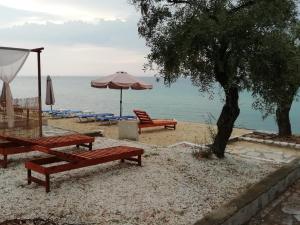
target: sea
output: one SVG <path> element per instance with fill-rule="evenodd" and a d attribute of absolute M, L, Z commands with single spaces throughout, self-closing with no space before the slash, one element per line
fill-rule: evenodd
<path fill-rule="evenodd" d="M 213 94 L 201 93 L 197 87 L 193 86 L 189 79 L 181 79 L 169 86 L 164 84 L 163 80 L 158 80 L 154 77 L 140 77 L 143 80 L 154 85 L 152 90 L 123 90 L 123 115 L 133 115 L 133 109 L 141 109 L 146 111 L 154 118 L 174 118 L 179 121 L 184 121 L 206 123 L 216 123 L 216 120 L 221 112 L 224 97 L 220 88 L 216 86 Z M 54 109 L 67 109 L 87 111 L 102 113 L 110 112 L 119 115 L 120 94 L 119 90 L 93 88 L 90 86 L 91 80 L 97 79 L 97 77 L 87 76 L 53 76 L 52 79 L 55 98 L 55 102 Z M 277 132 L 277 128 L 273 115 L 263 120 L 261 112 L 254 110 L 252 106 L 254 99 L 249 92 L 245 91 L 240 93 L 239 104 L 241 112 L 235 124 L 235 127 Z M 37 77 L 29 76 L 20 76 L 15 78 L 11 84 L 12 95 L 16 98 L 24 98 L 37 96 L 37 86 L 38 82 Z M 296 100 L 292 106 L 290 116 L 292 127 L 294 133 L 300 133 L 300 103 Z M 42 98 L 44 111 L 51 108 L 45 104 L 46 77 L 42 77 Z"/>

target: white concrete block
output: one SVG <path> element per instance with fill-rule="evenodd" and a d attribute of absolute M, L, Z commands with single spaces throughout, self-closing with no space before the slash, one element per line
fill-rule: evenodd
<path fill-rule="evenodd" d="M 119 131 L 119 139 L 126 139 L 131 140 L 138 141 L 139 137 L 138 130 L 138 121 L 134 120 L 122 120 L 124 121 L 119 121 L 118 125 Z"/>

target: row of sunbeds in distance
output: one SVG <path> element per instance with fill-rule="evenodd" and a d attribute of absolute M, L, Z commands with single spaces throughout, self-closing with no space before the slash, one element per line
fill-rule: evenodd
<path fill-rule="evenodd" d="M 98 121 L 99 122 L 116 122 L 120 120 L 135 120 L 137 119 L 136 116 L 129 115 L 121 116 L 115 116 L 114 114 L 110 113 L 100 113 L 96 114 L 90 113 L 92 114 L 82 114 L 77 116 L 80 122 Z"/>
<path fill-rule="evenodd" d="M 86 112 L 78 110 L 43 110 L 43 115 L 51 116 L 53 118 L 78 118 L 79 123 L 80 122 L 92 122 L 96 121 L 101 122 L 109 122 L 111 123 L 116 122 L 120 120 L 135 120 L 137 116 L 129 115 L 121 116 L 117 116 L 112 113 L 100 113 Z"/>

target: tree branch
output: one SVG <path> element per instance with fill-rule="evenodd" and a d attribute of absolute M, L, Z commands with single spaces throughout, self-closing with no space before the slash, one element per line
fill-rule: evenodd
<path fill-rule="evenodd" d="M 255 0 L 248 0 L 250 1 L 246 2 L 245 3 L 238 6 L 234 8 L 229 11 L 229 14 L 232 14 L 237 12 L 243 9 L 251 6 L 257 3 L 257 1 Z"/>
<path fill-rule="evenodd" d="M 187 0 L 167 0 L 168 3 L 177 4 L 191 4 L 191 2 Z"/>

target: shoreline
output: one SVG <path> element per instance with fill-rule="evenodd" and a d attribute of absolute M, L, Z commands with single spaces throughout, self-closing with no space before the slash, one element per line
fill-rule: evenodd
<path fill-rule="evenodd" d="M 139 142 L 141 143 L 166 147 L 167 146 L 181 142 L 189 142 L 197 144 L 206 144 L 211 142 L 210 127 L 213 127 L 213 130 L 216 130 L 216 125 L 212 126 L 207 124 L 191 122 L 178 121 L 177 125 L 176 130 L 170 130 L 162 128 L 161 127 L 144 129 L 139 136 Z M 72 118 L 54 119 L 48 118 L 48 125 L 64 129 L 81 133 L 103 130 L 104 137 L 114 139 L 118 139 L 118 125 L 101 125 L 97 122 L 76 122 L 79 120 L 76 118 Z M 249 133 L 249 129 L 234 128 L 232 133 L 232 137 Z"/>

